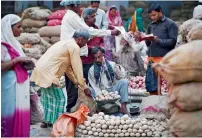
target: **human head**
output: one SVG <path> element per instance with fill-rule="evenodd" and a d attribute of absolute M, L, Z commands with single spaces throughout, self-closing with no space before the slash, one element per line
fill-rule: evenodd
<path fill-rule="evenodd" d="M 62 0 L 60 3 L 61 6 L 64 6 L 71 10 L 80 15 L 81 13 L 81 1 L 79 0 Z"/>
<path fill-rule="evenodd" d="M 99 9 L 100 0 L 93 0 L 95 1 L 91 1 L 91 7 L 94 8 L 97 12 L 98 7 Z"/>
<path fill-rule="evenodd" d="M 87 30 L 81 29 L 77 30 L 74 34 L 73 37 L 78 45 L 81 47 L 85 46 L 87 43 L 90 37 L 90 35 Z"/>
<path fill-rule="evenodd" d="M 96 10 L 92 8 L 87 8 L 83 10 L 82 15 L 83 18 L 87 25 L 91 27 L 92 26 L 95 24 L 96 19 L 95 18 L 96 14 Z"/>
<path fill-rule="evenodd" d="M 95 61 L 96 63 L 101 64 L 103 63 L 105 52 L 105 50 L 101 47 L 96 46 L 96 48 L 95 46 L 92 50 L 92 54 L 94 55 Z"/>
<path fill-rule="evenodd" d="M 163 15 L 162 10 L 160 5 L 156 3 L 153 3 L 149 8 L 148 12 L 150 16 L 150 18 L 151 18 L 153 22 L 157 22 L 161 19 Z"/>
<path fill-rule="evenodd" d="M 117 16 L 117 10 L 116 6 L 112 6 L 109 11 L 110 16 L 113 17 Z"/>

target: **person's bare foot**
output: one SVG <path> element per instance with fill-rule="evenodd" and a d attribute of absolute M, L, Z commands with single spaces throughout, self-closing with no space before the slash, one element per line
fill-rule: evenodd
<path fill-rule="evenodd" d="M 44 122 L 42 122 L 40 126 L 42 128 L 47 128 L 48 126 L 48 124 Z"/>
<path fill-rule="evenodd" d="M 123 103 L 121 104 L 120 113 L 124 114 L 128 114 L 126 115 L 131 116 L 127 109 L 126 104 L 127 103 Z"/>

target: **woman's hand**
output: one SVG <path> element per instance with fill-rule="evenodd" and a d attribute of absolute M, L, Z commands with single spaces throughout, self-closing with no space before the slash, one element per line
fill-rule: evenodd
<path fill-rule="evenodd" d="M 84 90 L 85 95 L 91 98 L 92 98 L 90 89 L 88 88 Z"/>
<path fill-rule="evenodd" d="M 14 59 L 13 60 L 14 65 L 15 64 L 20 63 L 26 63 L 30 61 L 31 59 L 27 57 L 18 57 Z"/>
<path fill-rule="evenodd" d="M 108 29 L 113 30 L 115 29 L 114 26 L 110 25 L 109 24 Z"/>

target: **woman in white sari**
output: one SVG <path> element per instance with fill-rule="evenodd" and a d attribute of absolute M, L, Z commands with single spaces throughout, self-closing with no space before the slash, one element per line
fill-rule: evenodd
<path fill-rule="evenodd" d="M 21 18 L 16 15 L 10 14 L 1 19 L 1 25 L 1 131 L 2 137 L 29 137 L 30 127 L 30 108 L 29 85 L 29 79 L 27 71 L 21 64 L 26 63 L 31 60 L 26 57 L 22 50 L 21 45 L 16 39 L 20 34 L 21 26 Z"/>

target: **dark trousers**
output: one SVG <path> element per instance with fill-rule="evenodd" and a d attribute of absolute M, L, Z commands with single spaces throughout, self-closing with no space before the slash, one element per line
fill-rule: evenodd
<path fill-rule="evenodd" d="M 74 107 L 77 101 L 78 97 L 78 90 L 75 86 L 73 82 L 68 78 L 66 74 L 65 75 L 66 90 L 67 94 L 67 102 L 66 111 L 69 112 L 70 112 L 71 108 Z M 94 64 L 83 64 L 83 71 L 84 77 L 86 80 L 87 85 L 88 83 L 88 74 L 90 67 Z"/>

